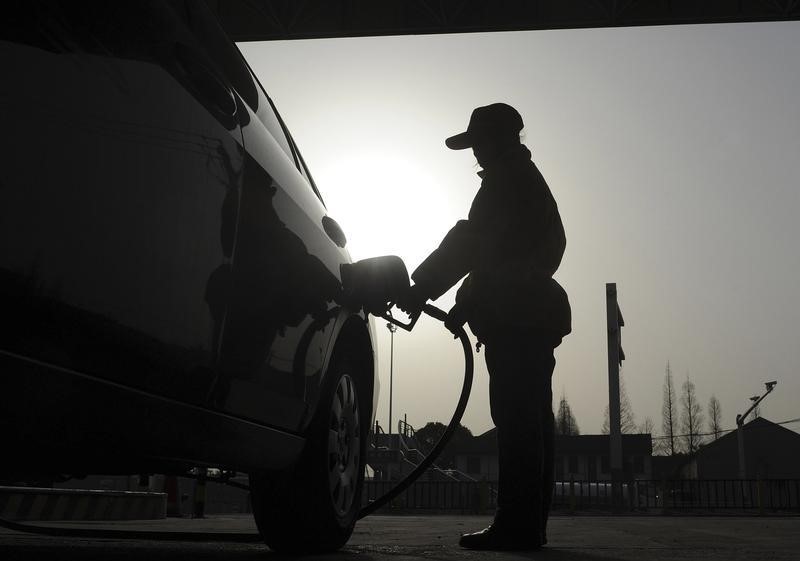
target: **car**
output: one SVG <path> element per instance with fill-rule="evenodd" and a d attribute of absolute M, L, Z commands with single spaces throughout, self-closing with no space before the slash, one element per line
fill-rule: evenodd
<path fill-rule="evenodd" d="M 350 262 L 345 234 L 327 210 L 293 138 L 255 74 L 202 0 L 101 2 L 17 1 L 4 9 L 0 40 L 0 119 L 4 136 L 0 174 L 0 424 L 4 450 L 0 478 L 5 481 L 99 473 L 182 473 L 204 466 L 249 473 L 255 519 L 268 546 L 281 551 L 337 549 L 349 539 L 360 505 L 368 429 L 372 425 L 378 392 L 370 317 L 341 300 L 341 265 Z"/>

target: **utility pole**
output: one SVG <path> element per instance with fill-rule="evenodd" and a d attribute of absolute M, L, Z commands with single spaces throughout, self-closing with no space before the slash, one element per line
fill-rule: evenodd
<path fill-rule="evenodd" d="M 391 323 L 387 323 L 386 325 L 390 333 L 390 373 L 389 396 L 389 430 L 388 434 L 392 435 L 392 416 L 393 394 L 393 342 L 394 334 L 397 330 L 397 326 Z"/>
<path fill-rule="evenodd" d="M 736 418 L 738 447 L 738 474 L 740 479 L 746 479 L 746 459 L 745 455 L 743 427 L 746 418 L 753 410 L 757 408 L 761 401 L 770 393 L 771 393 L 777 384 L 777 381 L 765 382 L 766 391 L 761 397 L 755 396 L 751 397 L 752 405 L 742 414 L 737 414 Z"/>
<path fill-rule="evenodd" d="M 621 483 L 623 478 L 620 397 L 619 369 L 625 357 L 621 345 L 621 327 L 625 324 L 618 304 L 616 283 L 606 283 L 608 352 L 609 392 L 609 407 L 610 465 L 612 480 L 612 490 L 614 505 L 621 506 L 622 502 Z"/>

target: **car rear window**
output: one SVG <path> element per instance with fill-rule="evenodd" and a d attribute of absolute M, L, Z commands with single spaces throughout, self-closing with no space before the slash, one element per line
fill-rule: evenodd
<path fill-rule="evenodd" d="M 259 105 L 258 88 L 251 78 L 250 71 L 238 50 L 221 28 L 212 12 L 204 2 L 181 0 L 173 0 L 171 4 L 176 13 L 185 21 L 186 25 L 204 48 L 208 56 L 245 102 L 257 113 Z"/>

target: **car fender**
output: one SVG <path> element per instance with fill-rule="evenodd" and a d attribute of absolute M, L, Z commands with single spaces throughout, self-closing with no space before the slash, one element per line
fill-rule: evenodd
<path fill-rule="evenodd" d="M 369 315 L 343 305 L 338 308 L 321 371 L 306 386 L 307 390 L 306 401 L 307 405 L 306 414 L 301 427 L 301 433 L 305 432 L 317 408 L 321 390 L 326 382 L 332 365 L 337 353 L 348 347 L 356 353 L 359 366 L 359 375 L 371 388 L 371 395 L 368 402 L 370 410 L 369 421 L 370 427 L 374 421 L 379 393 L 379 387 L 377 357 L 375 351 L 375 337 L 374 322 Z"/>

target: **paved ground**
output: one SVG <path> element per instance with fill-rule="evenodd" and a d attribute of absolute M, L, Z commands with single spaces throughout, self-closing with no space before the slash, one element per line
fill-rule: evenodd
<path fill-rule="evenodd" d="M 659 516 L 625 517 L 598 516 L 556 517 L 551 521 L 550 546 L 539 552 L 521 553 L 493 553 L 464 551 L 456 545 L 459 533 L 480 528 L 489 522 L 488 517 L 466 516 L 374 516 L 360 522 L 349 544 L 342 552 L 329 556 L 305 557 L 311 559 L 378 561 L 403 561 L 409 559 L 459 560 L 488 559 L 496 560 L 537 559 L 552 561 L 597 561 L 620 560 L 672 561 L 699 560 L 800 561 L 800 517 L 663 517 Z M 134 560 L 159 561 L 168 559 L 231 560 L 281 559 L 258 543 L 165 541 L 56 537 L 26 534 L 0 529 L 0 557 L 3 561 L 43 559 L 64 560 Z M 76 528 L 102 528 L 191 532 L 230 533 L 232 538 L 242 539 L 255 530 L 249 517 L 231 516 L 200 520 L 169 519 L 165 521 L 101 523 L 74 523 L 50 524 Z"/>

